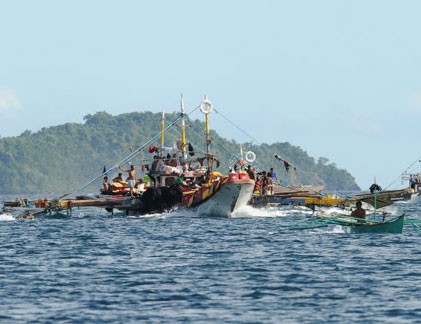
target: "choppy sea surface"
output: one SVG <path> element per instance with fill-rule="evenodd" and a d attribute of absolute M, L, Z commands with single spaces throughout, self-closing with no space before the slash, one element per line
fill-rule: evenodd
<path fill-rule="evenodd" d="M 16 220 L 11 213 L 0 214 L 1 247 L 0 252 L 0 323 L 223 323 L 421 323 L 421 234 L 412 225 L 405 225 L 403 234 L 349 234 L 336 227 L 295 231 L 288 228 L 311 214 L 311 210 L 289 207 L 260 209 L 248 207 L 233 218 L 200 216 L 193 210 L 152 215 L 145 217 L 127 217 L 121 214 L 111 215 L 100 209 L 75 209 L 70 217 L 40 217 L 33 220 Z M 398 214 L 404 211 L 410 218 L 421 219 L 421 205 L 396 204 L 390 207 L 392 213 Z"/>

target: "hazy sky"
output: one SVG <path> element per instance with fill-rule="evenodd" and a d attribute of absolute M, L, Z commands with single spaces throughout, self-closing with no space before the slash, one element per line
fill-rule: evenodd
<path fill-rule="evenodd" d="M 183 92 L 187 112 L 197 106 L 206 92 L 220 112 L 261 143 L 286 142 L 299 146 L 316 158 L 325 157 L 351 173 L 364 190 L 376 180 L 383 187 L 392 182 L 413 162 L 421 156 L 420 136 L 421 106 L 421 1 L 354 0 L 260 1 L 199 1 L 158 1 L 54 0 L 20 1 L 0 0 L 0 133 L 2 137 L 17 136 L 27 129 L 33 131 L 67 122 L 83 123 L 83 116 L 104 110 L 113 115 L 135 111 L 177 111 L 180 96 Z M 251 142 L 243 133 L 211 116 L 211 126 L 224 137 L 242 142 Z"/>

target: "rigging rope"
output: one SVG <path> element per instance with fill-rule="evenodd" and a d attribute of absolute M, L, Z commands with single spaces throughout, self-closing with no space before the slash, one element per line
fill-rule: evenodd
<path fill-rule="evenodd" d="M 218 142 L 213 142 L 212 140 L 212 143 L 217 145 L 220 148 L 226 152 L 231 158 L 233 157 L 237 159 L 238 159 L 238 155 L 236 155 L 231 152 L 221 144 Z M 192 126 L 193 126 L 198 129 L 202 131 L 206 130 L 199 124 L 194 122 L 189 116 L 188 119 L 192 124 Z M 205 153 L 206 152 L 199 150 L 203 153 Z"/>
<path fill-rule="evenodd" d="M 286 168 L 287 164 L 288 166 L 300 171 L 303 174 L 319 183 L 325 184 L 325 182 L 321 179 L 320 178 L 315 176 L 311 173 L 300 169 L 280 157 L 279 155 L 272 152 L 264 145 L 258 141 L 253 137 L 226 117 L 215 108 L 213 110 L 228 122 L 243 133 L 245 135 L 251 139 L 254 142 L 261 147 L 278 160 L 282 161 L 284 164 Z M 260 164 L 264 166 L 266 165 Z"/>

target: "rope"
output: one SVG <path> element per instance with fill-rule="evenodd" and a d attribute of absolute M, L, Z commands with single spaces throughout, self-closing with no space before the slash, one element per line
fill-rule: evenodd
<path fill-rule="evenodd" d="M 312 179 L 316 180 L 316 182 L 324 184 L 326 183 L 321 179 L 319 177 L 315 177 L 312 173 L 304 171 L 292 164 L 281 158 L 279 155 L 272 152 L 264 145 L 258 141 L 253 137 L 226 117 L 215 108 L 213 110 L 228 122 L 243 133 L 245 135 L 248 137 L 254 142 L 261 147 L 278 160 L 282 161 L 283 163 L 287 162 L 290 167 L 294 168 L 294 170 L 298 170 L 303 174 L 309 178 Z M 260 164 L 264 166 L 266 165 Z"/>
<path fill-rule="evenodd" d="M 216 145 L 220 148 L 232 158 L 239 159 L 239 156 L 234 154 L 221 144 L 219 142 L 215 141 L 216 142 L 212 142 L 212 144 Z M 189 117 L 188 118 L 190 122 L 191 122 L 193 126 L 202 131 L 204 131 L 204 129 L 200 124 L 196 123 Z M 200 152 L 204 153 L 206 152 L 202 151 Z"/>

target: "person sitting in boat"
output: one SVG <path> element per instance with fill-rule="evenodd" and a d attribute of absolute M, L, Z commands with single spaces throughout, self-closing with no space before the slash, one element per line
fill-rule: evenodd
<path fill-rule="evenodd" d="M 128 176 L 127 180 L 130 190 L 130 194 L 131 198 L 134 198 L 134 189 L 136 182 L 136 173 L 135 166 L 132 164 L 130 169 L 128 170 L 123 169 L 121 166 L 119 168 L 124 172 L 128 172 Z"/>
<path fill-rule="evenodd" d="M 120 183 L 125 182 L 123 177 L 122 173 L 118 173 L 118 176 L 114 178 L 113 178 L 112 182 L 115 183 Z"/>
<path fill-rule="evenodd" d="M 187 181 L 184 177 L 185 176 L 181 175 L 175 179 L 174 183 L 178 185 L 184 186 L 185 187 L 189 186 L 189 185 Z"/>
<path fill-rule="evenodd" d="M 247 174 L 248 172 L 249 177 L 251 180 L 255 180 L 256 179 L 256 175 L 252 165 L 249 165 L 247 169 Z"/>
<path fill-rule="evenodd" d="M 258 178 L 255 182 L 254 193 L 255 194 L 261 195 L 262 193 L 262 186 L 259 179 Z"/>
<path fill-rule="evenodd" d="M 209 172 L 207 172 L 207 173 L 203 175 L 198 179 L 198 183 L 201 185 L 208 183 L 209 179 Z"/>
<path fill-rule="evenodd" d="M 108 176 L 104 176 L 103 181 L 103 188 L 99 191 L 104 194 L 108 194 L 111 190 L 111 188 L 110 184 L 108 180 Z"/>
<path fill-rule="evenodd" d="M 352 210 L 351 216 L 354 217 L 358 218 L 365 219 L 366 215 L 366 213 L 365 209 L 362 208 L 362 203 L 361 201 L 357 201 L 356 204 L 356 208 L 353 212 Z"/>
<path fill-rule="evenodd" d="M 148 174 L 145 174 L 143 178 L 143 182 L 145 183 L 145 187 L 149 187 L 150 185 L 150 180 L 151 182 L 150 178 Z"/>
<path fill-rule="evenodd" d="M 146 190 L 145 185 L 146 185 L 143 179 L 138 179 L 136 183 L 136 186 L 135 186 L 138 192 L 142 193 Z"/>

